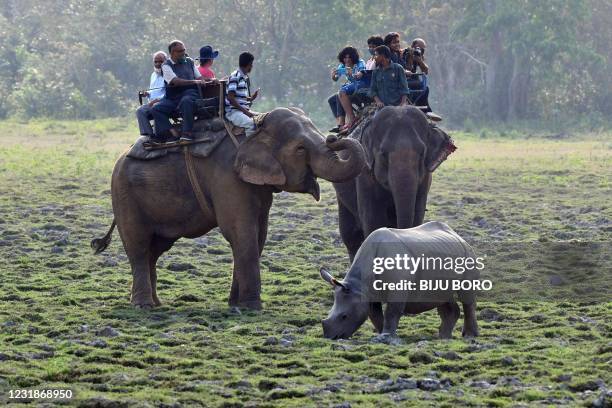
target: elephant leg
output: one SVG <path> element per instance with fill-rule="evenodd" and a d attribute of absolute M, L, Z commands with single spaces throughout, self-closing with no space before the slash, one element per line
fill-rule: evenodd
<path fill-rule="evenodd" d="M 150 264 L 149 266 L 150 255 L 148 249 L 142 253 L 136 254 L 128 254 L 128 256 L 132 269 L 133 282 L 132 280 L 131 298 L 131 302 L 135 307 L 148 309 L 154 306 L 150 276 Z"/>
<path fill-rule="evenodd" d="M 365 239 L 370 233 L 379 228 L 386 227 L 395 227 L 395 220 L 390 219 L 388 216 L 387 206 L 392 205 L 392 198 L 390 194 L 379 185 L 373 178 L 363 179 L 360 177 L 357 184 L 357 198 L 359 205 L 358 211 L 361 226 L 361 230 Z"/>
<path fill-rule="evenodd" d="M 149 274 L 152 292 L 152 299 L 155 306 L 160 306 L 161 302 L 158 297 L 156 288 L 157 280 L 156 264 L 161 254 L 171 248 L 173 244 L 176 240 L 172 239 L 165 238 L 158 236 L 154 236 L 151 245 L 149 256 L 149 264 L 150 272 Z"/>
<path fill-rule="evenodd" d="M 252 266 L 256 265 L 256 271 L 252 272 L 250 271 L 244 272 L 248 274 L 255 273 L 258 278 L 252 283 L 257 286 L 257 292 L 256 301 L 247 300 L 245 305 L 243 300 L 252 298 L 254 295 L 247 293 L 246 289 L 252 284 L 240 278 L 241 272 L 245 267 L 239 265 L 237 251 L 234 244 L 232 244 L 233 240 L 232 236 L 237 236 L 237 233 L 228 233 L 226 238 L 232 246 L 234 258 L 234 267 L 229 299 L 229 304 L 231 307 L 244 306 L 255 309 L 261 309 L 260 294 L 260 277 L 259 260 L 264 249 L 268 228 L 269 210 L 272 203 L 272 196 L 262 201 L 259 212 L 257 229 L 252 234 L 257 237 L 257 254 L 254 258 L 252 254 L 240 254 L 246 259 L 243 261 L 247 269 L 253 269 Z M 236 241 L 241 243 L 236 245 L 245 245 L 244 241 L 250 241 L 250 239 L 243 239 L 235 238 Z M 252 261 L 247 260 L 252 258 Z"/>
<path fill-rule="evenodd" d="M 131 266 L 132 273 L 131 302 L 134 306 L 142 308 L 150 308 L 154 306 L 150 276 L 150 249 L 152 237 L 148 232 L 141 230 L 139 225 L 125 225 L 118 223 L 119 232 L 128 258 Z"/>
<path fill-rule="evenodd" d="M 258 236 L 259 256 L 261 256 L 264 248 L 267 237 L 268 228 L 269 212 L 272 202 L 272 197 L 270 196 L 269 200 L 263 203 L 262 204 L 262 208 L 260 211 L 258 227 Z"/>
<path fill-rule="evenodd" d="M 438 313 L 441 319 L 441 323 L 439 329 L 439 337 L 442 339 L 448 339 L 452 338 L 452 332 L 458 319 L 460 315 L 460 310 L 458 304 L 454 301 L 445 303 L 438 307 Z"/>
<path fill-rule="evenodd" d="M 359 226 L 359 222 L 353 215 L 348 208 L 345 207 L 342 203 L 338 202 L 339 225 L 340 235 L 348 251 L 351 264 L 356 254 L 364 239 L 363 233 Z"/>
<path fill-rule="evenodd" d="M 234 266 L 232 288 L 229 302 L 230 306 L 235 306 L 244 307 L 257 310 L 261 309 L 260 293 L 261 289 L 259 258 L 260 251 L 255 234 L 250 242 L 237 242 L 232 244 L 234 260 Z"/>
<path fill-rule="evenodd" d="M 428 193 L 429 192 L 432 180 L 432 174 L 426 171 L 426 174 L 418 188 L 416 201 L 415 208 L 415 215 L 413 227 L 418 226 L 422 224 L 424 220 L 426 208 Z"/>
<path fill-rule="evenodd" d="M 471 303 L 463 303 L 464 321 L 464 326 L 462 332 L 463 337 L 478 337 L 479 333 L 476 316 L 476 303 L 475 301 Z"/>
<path fill-rule="evenodd" d="M 261 308 L 260 292 L 261 288 L 259 259 L 261 251 L 258 243 L 262 237 L 258 221 L 262 212 L 258 202 L 253 204 L 246 213 L 226 212 L 219 214 L 219 226 L 224 237 L 230 244 L 232 249 L 234 262 L 231 288 L 230 292 L 229 305 L 233 307 L 243 307 L 260 310 Z"/>

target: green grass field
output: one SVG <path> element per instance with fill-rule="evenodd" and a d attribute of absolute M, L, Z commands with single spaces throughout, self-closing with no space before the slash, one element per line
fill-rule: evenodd
<path fill-rule="evenodd" d="M 333 187 L 324 181 L 319 204 L 307 195 L 277 193 L 271 212 L 270 229 L 262 260 L 264 311 L 236 314 L 227 308 L 232 262 L 230 248 L 217 231 L 195 240 L 181 240 L 160 260 L 158 293 L 164 305 L 151 311 L 134 310 L 129 305 L 130 269 L 116 231 L 110 248 L 98 256 L 92 255 L 88 241 L 104 234 L 111 221 L 110 176 L 115 159 L 135 138 L 135 126 L 122 119 L 87 122 L 0 122 L 0 403 L 9 402 L 9 389 L 72 389 L 76 398 L 64 404 L 88 407 L 193 407 L 337 406 L 346 407 L 423 406 L 610 406 L 612 394 L 604 395 L 612 385 L 612 302 L 590 296 L 597 289 L 609 292 L 609 253 L 612 231 L 612 149 L 611 134 L 586 134 L 563 138 L 535 136 L 503 139 L 494 134 L 453 134 L 460 149 L 435 172 L 426 219 L 445 221 L 469 242 L 521 242 L 526 254 L 498 258 L 498 269 L 490 272 L 506 288 L 523 286 L 526 271 L 539 270 L 530 276 L 546 293 L 549 276 L 546 267 L 535 267 L 541 259 L 537 244 L 597 242 L 603 261 L 598 275 L 584 275 L 584 285 L 547 300 L 543 296 L 502 302 L 487 298 L 479 304 L 480 337 L 473 341 L 461 340 L 459 323 L 450 342 L 436 339 L 439 318 L 435 312 L 401 319 L 399 333 L 403 345 L 394 346 L 372 343 L 373 329 L 369 321 L 348 341 L 324 340 L 320 323 L 332 304 L 332 291 L 319 279 L 318 268 L 324 265 L 341 276 L 348 266 L 348 257 L 339 237 Z"/>

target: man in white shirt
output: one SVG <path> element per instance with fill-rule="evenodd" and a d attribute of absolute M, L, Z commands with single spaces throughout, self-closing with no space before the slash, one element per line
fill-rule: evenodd
<path fill-rule="evenodd" d="M 161 66 L 166 61 L 167 57 L 166 53 L 162 51 L 158 51 L 153 56 L 154 71 L 151 75 L 150 79 L 149 90 L 146 94 L 148 98 L 148 102 L 137 109 L 136 114 L 141 135 L 149 136 L 153 136 L 154 132 L 150 122 L 152 118 L 151 113 L 153 106 L 161 100 L 165 95 L 165 83 L 163 78 Z"/>

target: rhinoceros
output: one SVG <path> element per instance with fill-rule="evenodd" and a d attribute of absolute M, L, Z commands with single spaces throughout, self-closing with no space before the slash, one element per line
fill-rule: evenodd
<path fill-rule="evenodd" d="M 381 228 L 371 233 L 360 247 L 345 278 L 340 281 L 324 268 L 320 269 L 321 277 L 334 288 L 334 304 L 327 318 L 322 321 L 324 337 L 333 339 L 348 338 L 356 332 L 369 316 L 377 332 L 385 336 L 395 337 L 400 317 L 404 315 L 413 315 L 437 308 L 441 320 L 439 338 L 450 338 L 460 314 L 460 310 L 454 295 L 463 303 L 464 318 L 463 337 L 478 337 L 478 328 L 476 318 L 476 296 L 475 283 L 479 283 L 480 271 L 484 266 L 481 258 L 476 258 L 473 249 L 453 230 L 445 223 L 433 221 L 413 228 L 405 229 Z M 388 290 L 379 292 L 372 289 L 391 283 L 405 283 L 411 281 L 417 288 L 422 282 L 438 284 L 438 290 Z M 471 258 L 473 267 L 469 269 L 443 266 L 438 260 L 455 260 L 455 266 Z M 381 260 L 390 260 L 388 274 L 379 272 L 373 265 L 382 265 Z M 454 281 L 445 290 L 444 283 L 450 279 Z M 384 302 L 387 306 L 383 315 L 382 307 Z M 413 271 L 403 269 L 407 264 Z M 418 267 L 419 257 L 422 263 Z"/>

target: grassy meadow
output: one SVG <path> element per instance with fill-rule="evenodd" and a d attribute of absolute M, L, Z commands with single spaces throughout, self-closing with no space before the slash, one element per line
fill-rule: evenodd
<path fill-rule="evenodd" d="M 88 242 L 104 234 L 111 222 L 110 175 L 116 158 L 137 136 L 131 119 L 74 122 L 0 121 L 0 403 L 26 404 L 29 400 L 9 401 L 9 389 L 72 389 L 75 397 L 68 402 L 32 401 L 42 406 L 61 404 L 89 407 L 258 407 L 513 406 L 611 406 L 612 302 L 592 298 L 588 285 L 553 299 L 486 299 L 479 303 L 480 338 L 463 341 L 459 320 L 452 341 L 437 340 L 439 319 L 436 312 L 401 318 L 399 332 L 402 345 L 375 344 L 372 325 L 368 322 L 349 341 L 324 340 L 320 322 L 332 305 L 332 292 L 317 275 L 321 265 L 341 276 L 348 266 L 348 257 L 338 234 L 335 194 L 331 185 L 323 180 L 320 203 L 308 195 L 277 193 L 271 212 L 268 240 L 262 257 L 263 311 L 238 314 L 227 308 L 232 263 L 231 250 L 217 230 L 195 240 L 182 239 L 159 260 L 158 292 L 164 305 L 149 312 L 129 307 L 130 269 L 117 232 L 104 254 L 93 256 Z M 434 174 L 426 219 L 445 221 L 469 242 L 523 242 L 524 256 L 503 256 L 492 273 L 508 288 L 524 284 L 523 273 L 536 268 L 541 256 L 536 244 L 597 242 L 603 259 L 596 289 L 606 288 L 610 275 L 609 253 L 612 231 L 612 133 L 597 133 L 573 135 L 515 134 L 505 138 L 494 132 L 464 133 L 452 133 L 459 148 Z M 543 292 L 553 283 L 545 268 L 537 276 Z"/>

